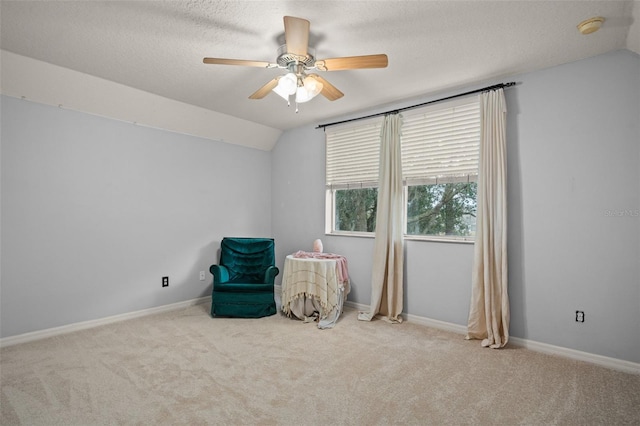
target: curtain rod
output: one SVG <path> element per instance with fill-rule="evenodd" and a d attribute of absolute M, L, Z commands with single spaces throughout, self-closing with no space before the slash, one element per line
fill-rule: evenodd
<path fill-rule="evenodd" d="M 509 82 L 507 83 L 501 83 L 474 90 L 459 94 L 410 106 L 387 111 L 369 115 L 341 121 L 318 125 L 315 129 L 324 128 L 331 126 L 365 119 L 390 114 L 396 114 L 402 111 L 408 110 L 431 104 L 469 95 L 481 92 L 484 92 L 514 86 L 516 82 Z"/>

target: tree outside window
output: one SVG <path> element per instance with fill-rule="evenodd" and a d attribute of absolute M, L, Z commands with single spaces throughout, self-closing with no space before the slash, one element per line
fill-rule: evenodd
<path fill-rule="evenodd" d="M 407 194 L 407 224 L 406 235 L 412 235 L 463 236 L 475 235 L 476 199 L 477 185 L 474 181 L 469 183 L 453 183 L 413 186 L 408 187 Z"/>
<path fill-rule="evenodd" d="M 363 188 L 359 189 L 347 189 L 335 191 L 335 231 L 361 232 L 375 232 L 375 227 L 377 207 L 377 188 Z"/>

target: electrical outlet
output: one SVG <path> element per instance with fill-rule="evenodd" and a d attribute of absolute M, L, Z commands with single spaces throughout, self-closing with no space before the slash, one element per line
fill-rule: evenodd
<path fill-rule="evenodd" d="M 167 275 L 166 277 L 162 277 L 162 287 L 168 287 L 169 285 L 169 278 Z"/>
<path fill-rule="evenodd" d="M 199 277 L 200 281 L 204 281 L 205 279 L 205 271 L 200 271 L 200 273 Z"/>
<path fill-rule="evenodd" d="M 584 311 L 576 311 L 576 315 L 575 320 L 577 322 L 581 322 L 582 324 L 585 320 L 585 315 Z"/>

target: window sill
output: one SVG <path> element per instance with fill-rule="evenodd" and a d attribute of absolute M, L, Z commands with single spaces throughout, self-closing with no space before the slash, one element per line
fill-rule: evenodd
<path fill-rule="evenodd" d="M 458 239 L 445 236 L 441 237 L 435 236 L 404 235 L 404 240 L 415 241 L 419 241 L 443 243 L 466 244 L 474 245 L 474 237 L 466 237 L 466 239 Z M 354 237 L 365 238 L 375 238 L 375 234 L 366 232 L 328 232 L 324 234 L 327 236 Z"/>
<path fill-rule="evenodd" d="M 436 242 L 441 243 L 467 244 L 473 245 L 475 241 L 474 242 L 474 237 L 469 237 L 455 238 L 444 236 L 441 237 L 437 236 L 430 236 L 408 235 L 404 235 L 405 240 L 416 241 Z"/>
<path fill-rule="evenodd" d="M 325 235 L 328 236 L 339 236 L 350 237 L 371 238 L 375 238 L 375 234 L 374 233 L 364 232 L 347 232 L 344 231 L 340 232 L 326 232 Z"/>

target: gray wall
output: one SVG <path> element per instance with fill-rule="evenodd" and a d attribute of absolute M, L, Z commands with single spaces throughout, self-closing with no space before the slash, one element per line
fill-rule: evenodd
<path fill-rule="evenodd" d="M 640 57 L 624 50 L 507 79 L 517 81 L 520 85 L 506 90 L 508 108 L 509 232 L 509 286 L 512 318 L 511 333 L 517 337 L 640 363 L 640 208 Z M 325 251 L 344 254 L 348 258 L 353 290 L 348 300 L 369 305 L 373 238 L 324 236 L 324 132 L 309 126 L 285 132 L 274 150 L 272 160 L 272 229 L 277 240 L 278 260 L 281 266 L 285 255 L 300 249 L 310 250 L 314 238 L 323 238 Z M 415 241 L 406 241 L 405 313 L 463 325 L 467 324 L 473 245 Z M 575 322 L 575 310 L 585 310 L 586 321 L 581 324 Z"/>
<path fill-rule="evenodd" d="M 129 312 L 209 295 L 211 290 L 210 264 L 216 263 L 219 242 L 223 236 L 271 236 L 271 186 L 268 177 L 271 173 L 271 153 L 135 125 L 3 96 L 1 131 L 2 155 L 1 174 L 2 206 L 1 333 L 3 337 Z M 170 287 L 161 288 L 161 276 L 170 276 Z M 199 281 L 199 273 L 206 270 L 206 281 Z"/>

